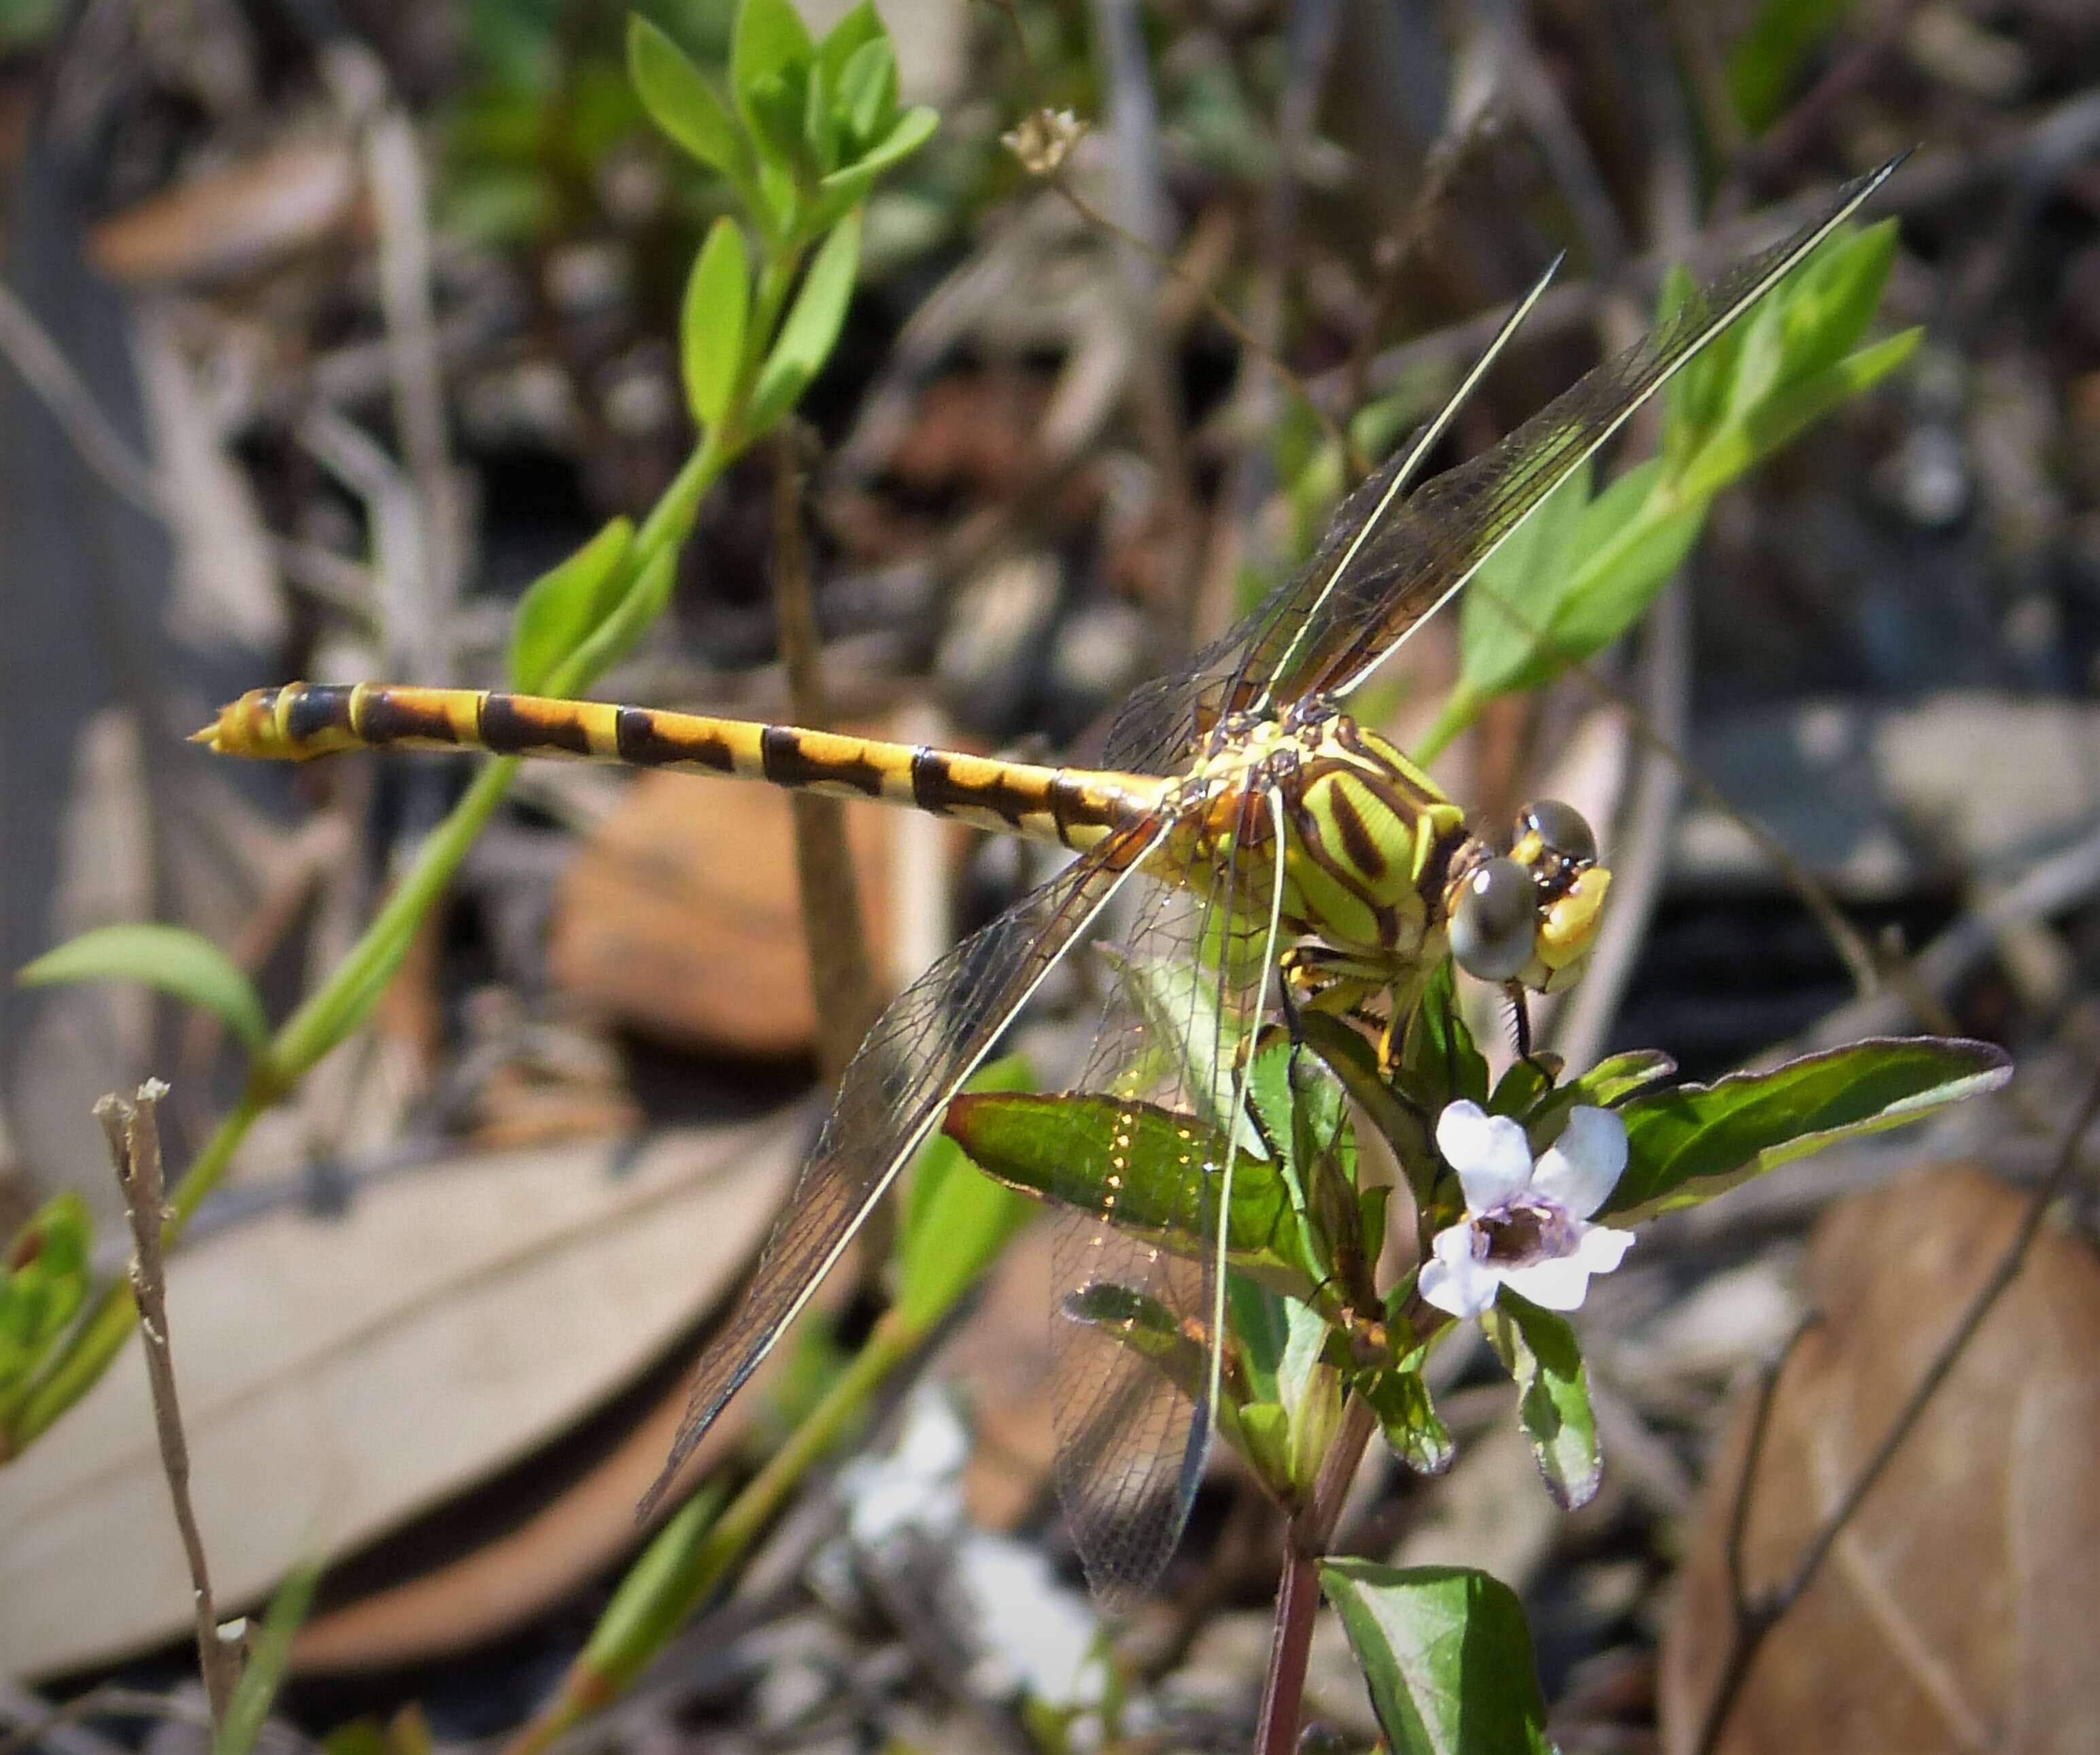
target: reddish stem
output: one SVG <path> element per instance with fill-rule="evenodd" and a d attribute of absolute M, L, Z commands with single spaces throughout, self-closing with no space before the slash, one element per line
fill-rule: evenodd
<path fill-rule="evenodd" d="M 1370 1410 L 1360 1397 L 1352 1396 L 1309 1499 L 1286 1527 L 1285 1561 L 1278 1592 L 1271 1648 L 1257 1722 L 1255 1755 L 1290 1755 L 1295 1746 L 1312 1629 L 1319 1601 L 1318 1559 L 1326 1552 L 1374 1422 Z"/>

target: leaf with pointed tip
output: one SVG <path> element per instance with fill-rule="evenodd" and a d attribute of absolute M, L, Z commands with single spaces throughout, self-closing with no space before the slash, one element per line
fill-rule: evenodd
<path fill-rule="evenodd" d="M 154 923 L 126 923 L 92 929 L 46 953 L 18 971 L 15 979 L 24 987 L 109 980 L 135 982 L 165 992 L 222 1019 L 258 1060 L 268 1054 L 271 1032 L 262 1001 L 245 973 L 210 940 L 186 928 Z"/>
<path fill-rule="evenodd" d="M 748 149 L 729 109 L 704 76 L 666 33 L 638 13 L 629 15 L 628 56 L 630 77 L 653 122 L 678 146 L 741 185 L 748 183 L 750 170 Z"/>
<path fill-rule="evenodd" d="M 1628 1168 L 1596 1218 L 1626 1227 L 1670 1209 L 1700 1204 L 1756 1175 L 1841 1140 L 1921 1119 L 1955 1103 L 2000 1089 L 2012 1076 L 2010 1057 L 1993 1045 L 1959 1038 L 1873 1038 L 1798 1059 L 1766 1071 L 1732 1073 L 1711 1085 L 1685 1085 L 1640 1092 L 1618 1106 L 1630 1136 Z"/>
<path fill-rule="evenodd" d="M 615 517 L 589 542 L 535 581 L 526 590 L 514 617 L 507 670 L 513 689 L 528 694 L 541 691 L 554 671 L 587 637 L 610 606 L 618 573 L 630 550 L 634 531 L 632 523 L 624 515 Z"/>

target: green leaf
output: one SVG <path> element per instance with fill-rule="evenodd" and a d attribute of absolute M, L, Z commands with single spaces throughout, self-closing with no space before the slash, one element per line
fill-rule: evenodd
<path fill-rule="evenodd" d="M 1829 240 L 1795 270 L 1776 294 L 1783 304 L 1786 382 L 1798 382 L 1833 366 L 1859 345 L 1873 317 L 1892 267 L 1899 238 L 1897 223 L 1891 218 L 1852 234 L 1841 234 Z"/>
<path fill-rule="evenodd" d="M 1710 1085 L 1687 1085 L 1641 1093 L 1619 1106 L 1629 1134 L 1629 1164 L 1618 1185 L 1597 1217 L 1623 1227 L 1672 1209 L 1699 1204 L 1749 1178 L 1837 1141 L 1917 1121 L 1955 1103 L 2001 1088 L 2012 1076 L 2010 1059 L 1995 1045 L 1964 1039 L 1871 1039 L 1798 1059 L 1767 1071 L 1732 1074 Z"/>
<path fill-rule="evenodd" d="M 1807 381 L 1777 390 L 1742 421 L 1723 428 L 1688 465 L 1680 490 L 1687 497 L 1704 500 L 1747 472 L 1838 404 L 1869 388 L 1907 360 L 1922 338 L 1923 330 L 1913 328 L 1855 351 L 1834 366 Z"/>
<path fill-rule="evenodd" d="M 717 220 L 697 257 L 687 285 L 681 319 L 682 367 L 688 405 L 696 422 L 704 429 L 717 428 L 729 408 L 741 374 L 750 297 L 750 267 L 741 228 L 733 219 L 725 216 Z"/>
<path fill-rule="evenodd" d="M 867 150 L 854 162 L 823 178 L 819 186 L 823 197 L 815 223 L 820 227 L 835 223 L 862 200 L 879 175 L 923 146 L 934 135 L 939 123 L 937 112 L 920 105 L 903 114 L 880 142 Z"/>
<path fill-rule="evenodd" d="M 729 109 L 700 71 L 662 29 L 637 12 L 629 16 L 627 44 L 629 75 L 647 113 L 660 129 L 681 148 L 741 185 L 748 183 L 750 174 L 748 153 Z"/>
<path fill-rule="evenodd" d="M 1030 1201 L 977 1170 L 952 1138 L 938 1134 L 921 1151 L 910 1183 L 896 1246 L 896 1307 L 905 1320 L 920 1328 L 929 1328 L 952 1306 L 1035 1213 Z M 1012 1055 L 982 1068 L 970 1081 L 969 1090 L 979 1093 L 1015 1093 L 1026 1090 L 1031 1081 L 1025 1058 Z"/>
<path fill-rule="evenodd" d="M 186 928 L 152 923 L 115 925 L 89 931 L 47 953 L 17 972 L 16 981 L 24 986 L 46 986 L 101 980 L 134 981 L 165 992 L 220 1019 L 258 1060 L 268 1054 L 270 1028 L 260 999 L 245 973 L 206 938 Z"/>
<path fill-rule="evenodd" d="M 943 1129 L 987 1175 L 1025 1193 L 1092 1212 L 1114 1212 L 1118 1222 L 1171 1253 L 1197 1260 L 1207 1259 L 1215 1249 L 1219 1168 L 1225 1160 L 1225 1136 L 1205 1121 L 1152 1105 L 1101 1096 L 970 1094 L 951 1102 Z M 1312 1289 L 1299 1263 L 1299 1222 L 1277 1167 L 1242 1151 L 1235 1160 L 1230 1202 L 1228 1264 L 1290 1296 L 1306 1297 Z"/>
<path fill-rule="evenodd" d="M 1145 1294 L 1111 1282 L 1097 1281 L 1064 1297 L 1058 1313 L 1064 1318 L 1092 1326 L 1148 1360 L 1169 1377 L 1191 1402 L 1201 1408 L 1210 1395 L 1209 1359 L 1204 1346 L 1172 1312 Z M 1244 1390 L 1228 1373 L 1215 1412 L 1219 1433 L 1252 1461 L 1240 1418 L 1245 1402 Z"/>
<path fill-rule="evenodd" d="M 1632 1095 L 1674 1074 L 1677 1064 L 1667 1055 L 1657 1050 L 1639 1049 L 1607 1058 L 1563 1087 L 1577 1102 L 1590 1106 L 1608 1108 L 1618 1106 Z"/>
<path fill-rule="evenodd" d="M 732 94 L 755 135 L 761 130 L 752 100 L 765 82 L 796 67 L 806 68 L 814 60 L 815 46 L 805 24 L 788 0 L 741 0 L 733 30 L 730 67 Z M 799 80 L 795 87 L 798 100 L 805 87 Z"/>
<path fill-rule="evenodd" d="M 895 52 L 886 38 L 865 42 L 834 76 L 833 103 L 857 159 L 883 141 L 896 123 L 899 85 Z"/>
<path fill-rule="evenodd" d="M 1419 1109 L 1433 1118 L 1451 1101 L 1464 1099 L 1485 1105 L 1489 1094 L 1489 1068 L 1470 1034 L 1457 1005 L 1452 964 L 1445 958 L 1427 980 L 1414 1018 L 1408 1023 L 1397 1072 L 1397 1083 Z"/>
<path fill-rule="evenodd" d="M 862 227 L 858 215 L 849 215 L 831 232 L 819 248 L 757 378 L 746 425 L 752 438 L 763 435 L 790 409 L 827 360 L 840 333 L 858 267 Z M 748 0 L 750 5 L 765 4 L 765 0 Z"/>
<path fill-rule="evenodd" d="M 250 1755 L 285 1673 L 294 1638 L 307 1615 L 320 1574 L 319 1562 L 302 1563 L 288 1576 L 274 1596 L 252 1644 L 226 1715 L 213 1742 L 212 1755 Z"/>
<path fill-rule="evenodd" d="M 1418 1474 L 1438 1476 L 1449 1468 L 1455 1455 L 1455 1444 L 1436 1410 L 1426 1382 L 1418 1371 L 1381 1370 L 1359 1378 L 1354 1386 L 1378 1418 L 1385 1440 L 1405 1465 Z"/>
<path fill-rule="evenodd" d="M 555 668 L 581 643 L 604 612 L 618 572 L 633 546 L 633 526 L 624 515 L 615 517 L 591 541 L 533 582 L 523 596 L 514 620 L 507 671 L 513 689 L 533 693 L 544 687 Z"/>
<path fill-rule="evenodd" d="M 16 1232 L 0 1263 L 0 1390 L 9 1387 L 35 1372 L 83 1306 L 87 1294 L 93 1228 L 90 1212 L 78 1192 L 68 1191 L 46 1201 Z"/>
<path fill-rule="evenodd" d="M 1501 679 L 1527 667 L 1539 635 L 1551 626 L 1576 557 L 1573 545 L 1590 500 L 1592 470 L 1586 462 L 1553 490 L 1484 564 L 1462 599 L 1460 624 L 1461 676 L 1467 686 L 1481 693 L 1498 692 L 1510 686 Z"/>
<path fill-rule="evenodd" d="M 615 603 L 611 603 L 576 652 L 569 669 L 574 689 L 583 689 L 630 650 L 666 606 L 676 577 L 677 553 L 674 547 L 667 547 L 642 568 Z"/>
<path fill-rule="evenodd" d="M 1513 1591 L 1486 1573 L 1459 1567 L 1393 1568 L 1355 1558 L 1321 1561 L 1321 1586 L 1339 1614 L 1370 1691 L 1374 1711 L 1394 1755 L 1551 1755 L 1545 1730 L 1546 1714 L 1521 1606 Z"/>
<path fill-rule="evenodd" d="M 1838 29 L 1854 7 L 1854 0 L 1764 0 L 1729 59 L 1727 71 L 1728 91 L 1739 115 L 1753 135 L 1761 132 L 1782 113 L 1793 90 L 1799 71 L 1815 46 Z"/>
<path fill-rule="evenodd" d="M 816 60 L 828 90 L 840 92 L 845 68 L 861 51 L 874 43 L 889 44 L 889 33 L 871 0 L 861 0 L 839 18 L 817 47 Z"/>
<path fill-rule="evenodd" d="M 1570 1324 L 1565 1319 L 1527 1301 L 1504 1286 L 1495 1305 L 1481 1319 L 1482 1328 L 1519 1388 L 1519 1423 L 1529 1439 L 1549 1491 L 1564 1510 L 1577 1508 L 1592 1498 L 1601 1479 L 1602 1459 L 1586 1386 L 1586 1369 Z"/>

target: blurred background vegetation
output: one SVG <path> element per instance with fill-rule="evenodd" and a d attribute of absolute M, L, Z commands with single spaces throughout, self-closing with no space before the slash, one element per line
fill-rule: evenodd
<path fill-rule="evenodd" d="M 1868 1445 L 1915 1371 L 1921 1314 L 1957 1305 L 2094 1060 L 2100 975 L 2100 20 L 2089 0 L 898 0 L 882 9 L 935 139 L 879 186 L 843 338 L 805 400 L 801 502 L 828 691 L 843 723 L 986 750 L 1078 749 L 1126 690 L 1221 628 L 1302 555 L 1343 488 L 1347 462 L 1304 395 L 1374 455 L 1433 406 L 1558 250 L 1569 260 L 1446 447 L 1469 455 L 1631 339 L 1673 263 L 1711 271 L 1911 145 L 1869 218 L 1899 221 L 1884 331 L 1923 325 L 1905 367 L 1718 502 L 1656 614 L 1599 668 L 1692 771 L 1576 683 L 1498 703 L 1439 760 L 1440 777 L 1492 824 L 1542 794 L 1578 802 L 1617 870 L 1616 928 L 1551 1038 L 1577 1063 L 1633 1045 L 1708 1077 L 1782 1046 L 1955 1028 L 2010 1048 L 2022 1077 L 1926 1138 L 1846 1148 L 1645 1239 L 1584 1317 L 1611 1472 L 1573 1519 L 1541 1496 L 1507 1426 L 1504 1382 L 1447 1386 L 1464 1461 L 1437 1482 L 1373 1470 L 1345 1528 L 1355 1551 L 1465 1560 L 1524 1595 L 1557 1735 L 1571 1749 L 1681 1747 L 1710 1671 L 1735 1465 L 1749 1416 L 1732 1387 L 1807 1311 L 1824 1320 L 1803 1389 L 1767 1410 L 1767 1466 L 1807 1507 Z M 229 951 L 280 1015 L 339 956 L 465 780 L 443 763 L 340 761 L 294 773 L 216 764 L 182 741 L 223 699 L 292 676 L 487 683 L 500 675 L 517 597 L 615 514 L 647 510 L 685 461 L 693 434 L 677 379 L 680 297 L 722 184 L 650 128 L 624 72 L 627 8 L 593 0 L 0 0 L 0 949 L 8 968 L 111 921 L 185 924 Z M 357 1039 L 258 1128 L 175 1263 L 179 1364 L 223 1598 L 258 1604 L 301 1558 L 329 1560 L 283 1706 L 299 1733 L 452 1745 L 518 1723 L 576 1654 L 633 1541 L 684 1368 L 745 1268 L 799 1152 L 819 1019 L 810 996 L 784 812 L 716 785 L 566 771 L 527 775 Z M 856 1518 L 884 1482 L 827 1478 L 601 1735 L 633 1748 L 1242 1745 L 1275 1555 L 1264 1508 L 1228 1469 L 1209 1483 L 1161 1597 L 1099 1682 L 1036 1672 L 1094 1630 L 1048 1494 L 1039 1370 L 1046 1267 L 1026 1235 L 871 1446 L 911 1435 L 910 1492 L 961 1493 L 999 1584 Z M 2087 1191 L 1722 1747 L 2079 1748 L 2094 1680 L 2066 1655 L 2089 1647 L 2099 1275 Z M 0 1717 L 31 1724 L 48 1696 L 134 1683 L 176 1712 L 188 1607 L 138 1378 L 115 1376 L 0 1479 Z M 101 1219 L 99 1266 L 121 1262 L 117 1210 L 88 1106 L 103 1090 L 166 1076 L 170 1164 L 179 1165 L 239 1089 L 237 1055 L 174 1006 L 117 989 L 0 990 L 0 1236 L 49 1196 L 76 1190 Z M 681 563 L 670 614 L 598 688 L 616 699 L 779 718 L 787 712 L 771 582 L 778 453 L 739 461 L 715 489 Z M 893 979 L 919 968 L 1039 869 L 1030 854 L 889 820 L 849 828 L 878 962 Z M 820 1337 L 739 1407 L 715 1465 L 744 1467 L 820 1394 L 833 1354 Z M 1375 715 L 1410 743 L 1427 733 L 1455 666 L 1455 626 L 1410 643 Z M 1076 201 L 1030 177 L 1002 139 L 1033 111 L 1067 108 L 1090 126 L 1063 176 Z M 1084 1058 L 1084 977 L 1021 1033 L 1039 1078 Z M 718 69 L 730 0 L 642 8 L 703 65 Z M 1312 1705 L 1354 1747 L 1372 1734 L 1338 1644 Z M 841 1286 L 826 1320 L 850 1342 L 869 1304 Z M 113 1733 L 194 1738 L 159 1707 Z"/>

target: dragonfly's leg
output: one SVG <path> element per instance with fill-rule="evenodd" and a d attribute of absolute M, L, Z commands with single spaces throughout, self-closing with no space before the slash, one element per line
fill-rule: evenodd
<path fill-rule="evenodd" d="M 1505 992 L 1511 1008 L 1511 1023 L 1516 1054 L 1520 1060 L 1528 1062 L 1533 1059 L 1533 1039 L 1525 992 L 1520 984 L 1511 982 L 1506 986 Z"/>

